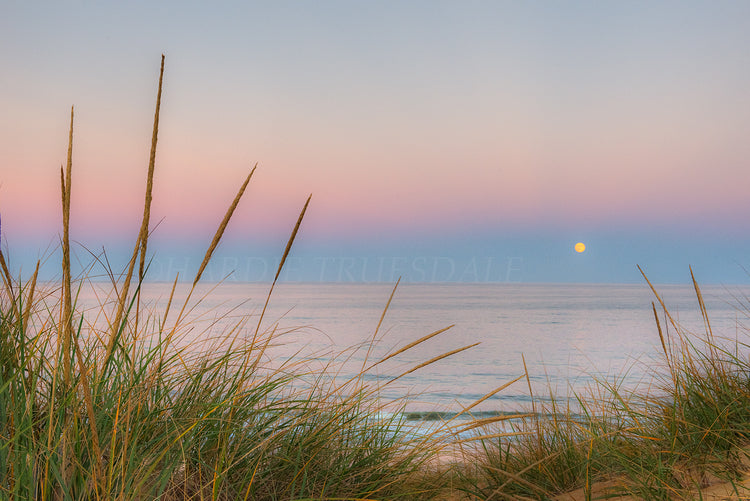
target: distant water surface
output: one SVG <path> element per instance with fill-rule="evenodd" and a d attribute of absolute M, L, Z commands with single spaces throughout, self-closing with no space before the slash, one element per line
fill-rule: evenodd
<path fill-rule="evenodd" d="M 660 344 L 651 304 L 655 299 L 646 285 L 470 284 L 400 284 L 369 355 L 370 363 L 431 332 L 455 324 L 451 329 L 374 369 L 369 379 L 384 382 L 435 356 L 476 342 L 480 345 L 417 370 L 384 388 L 383 398 L 396 398 L 411 394 L 406 410 L 418 412 L 437 409 L 457 410 L 524 373 L 524 356 L 535 398 L 545 398 L 551 391 L 560 396 L 583 391 L 597 378 L 631 387 L 648 384 L 647 367 L 663 367 Z M 348 358 L 338 357 L 336 366 L 343 377 L 362 369 L 369 344 L 392 289 L 392 284 L 294 284 L 277 284 L 260 330 L 277 327 L 278 332 L 288 331 L 269 352 L 269 364 L 282 364 L 291 357 L 313 359 L 308 365 L 312 370 L 329 361 L 332 354 L 365 343 L 365 348 L 347 352 Z M 193 296 L 195 300 L 212 289 L 188 315 L 194 326 L 187 338 L 198 339 L 224 334 L 242 317 L 250 316 L 244 335 L 253 333 L 269 287 L 264 284 L 227 283 L 201 286 Z M 750 289 L 711 286 L 702 288 L 715 334 L 748 344 L 746 307 Z M 694 332 L 704 332 L 693 287 L 669 285 L 657 287 L 674 317 Z M 529 386 L 524 378 L 483 403 L 478 410 L 508 412 L 526 408 L 530 401 Z M 145 284 L 144 300 L 157 315 L 167 302 L 170 286 L 165 284 Z M 83 305 L 96 305 L 92 291 L 84 291 L 80 301 Z M 179 285 L 174 302 L 178 305 L 187 293 L 188 285 Z M 178 311 L 169 313 L 172 323 Z"/>

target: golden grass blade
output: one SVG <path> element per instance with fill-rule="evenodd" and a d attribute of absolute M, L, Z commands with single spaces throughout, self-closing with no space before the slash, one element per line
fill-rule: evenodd
<path fill-rule="evenodd" d="M 74 107 L 71 107 L 69 138 L 67 154 L 67 162 L 64 174 L 61 167 L 61 188 L 63 225 L 62 260 L 63 277 L 62 282 L 63 304 L 61 310 L 61 326 L 60 331 L 63 343 L 58 343 L 58 349 L 62 349 L 63 368 L 62 383 L 65 391 L 69 390 L 72 377 L 71 356 L 72 318 L 70 247 L 69 229 L 72 176 L 72 151 L 73 141 Z M 68 483 L 72 470 L 69 461 L 70 447 L 68 433 L 64 431 L 61 444 L 62 454 L 63 481 Z M 69 420 L 71 416 L 67 415 L 63 425 L 65 430 L 69 429 Z"/>
<path fill-rule="evenodd" d="M 155 167 L 155 160 L 157 143 L 163 78 L 165 57 L 162 53 L 159 79 L 153 126 L 151 146 L 149 161 L 143 218 L 139 237 L 141 241 L 139 268 L 139 282 L 143 279 L 148 237 L 148 230 L 150 219 L 150 212 L 152 201 L 153 180 Z"/>
<path fill-rule="evenodd" d="M 673 318 L 666 307 L 666 306 L 661 297 L 656 290 L 654 286 L 650 281 L 640 266 L 641 265 L 637 265 L 638 269 L 646 281 L 655 297 L 659 302 L 663 310 L 667 316 L 670 322 L 675 329 L 675 331 L 679 331 L 677 323 Z"/>
<path fill-rule="evenodd" d="M 276 273 L 270 288 L 265 302 L 259 318 L 253 338 L 253 344 L 255 344 L 260 328 L 263 319 L 275 285 L 279 277 L 289 253 L 297 234 L 309 204 L 311 200 L 312 194 L 310 194 L 303 207 L 293 230 L 287 243 Z"/>
<path fill-rule="evenodd" d="M 532 406 L 532 411 L 535 417 L 536 426 L 537 430 L 537 438 L 541 441 L 541 428 L 538 414 L 537 414 L 535 401 L 529 375 L 524 355 L 521 353 L 524 370 L 525 377 L 527 381 L 528 388 Z"/>
<path fill-rule="evenodd" d="M 165 309 L 165 311 L 160 330 L 163 330 L 169 313 L 171 310 L 171 306 L 173 299 L 175 291 L 179 278 L 179 273 L 177 273 L 171 289 L 169 299 Z"/>
<path fill-rule="evenodd" d="M 183 303 L 174 325 L 170 331 L 165 342 L 165 346 L 169 344 L 182 320 L 188 305 L 196 286 L 212 256 L 239 202 L 244 194 L 245 190 L 257 167 L 257 163 L 248 175 L 231 204 L 218 228 L 195 277 L 192 286 L 187 295 Z M 171 305 L 172 297 L 177 281 L 176 277 L 169 303 L 168 310 Z"/>
<path fill-rule="evenodd" d="M 288 241 L 283 254 L 273 282 L 275 284 L 279 277 L 299 229 L 309 204 L 311 200 L 312 194 L 310 194 L 304 205 L 302 210 L 300 214 L 290 237 Z"/>
<path fill-rule="evenodd" d="M 1 249 L 0 250 L 0 266 L 2 270 L 3 274 L 3 280 L 5 284 L 6 288 L 10 288 L 12 280 L 8 269 L 7 264 Z"/>
<path fill-rule="evenodd" d="M 430 359 L 425 362 L 419 364 L 405 372 L 386 382 L 383 386 L 390 384 L 403 377 L 424 367 L 443 359 L 461 352 L 467 350 L 480 344 L 482 344 L 478 342 L 445 353 L 437 356 Z"/>
<path fill-rule="evenodd" d="M 493 396 L 518 381 L 524 377 L 524 375 L 522 375 L 508 382 L 493 390 L 471 404 L 455 415 L 453 419 L 454 419 L 468 412 L 475 407 Z"/>
<path fill-rule="evenodd" d="M 31 281 L 29 292 L 27 298 L 26 306 L 23 313 L 22 317 L 22 323 L 24 332 L 26 331 L 32 305 L 37 279 L 40 263 L 38 259 Z"/>
<path fill-rule="evenodd" d="M 525 357 L 522 352 L 521 356 L 524 369 L 524 374 L 527 381 L 527 384 L 532 404 L 532 410 L 535 414 L 536 412 L 532 387 L 530 381 L 529 375 L 527 367 L 525 360 Z"/>
<path fill-rule="evenodd" d="M 112 327 L 112 331 L 107 351 L 108 356 L 123 317 L 133 273 L 139 250 L 141 243 L 140 233 L 135 244 L 134 250 L 129 262 L 128 269 L 117 303 L 118 307 Z"/>
<path fill-rule="evenodd" d="M 706 306 L 699 286 L 696 280 L 691 266 L 689 266 L 690 273 L 695 292 L 699 303 L 699 307 L 703 318 L 707 334 L 712 346 L 713 344 L 713 334 Z"/>
<path fill-rule="evenodd" d="M 139 233 L 140 249 L 138 280 L 140 285 L 144 277 L 147 248 L 149 235 L 150 217 L 150 213 L 152 202 L 153 181 L 155 166 L 155 159 L 158 135 L 158 126 L 159 122 L 164 66 L 164 56 L 162 53 L 154 119 L 147 177 L 147 182 L 144 206 L 144 212 L 142 220 L 142 225 Z M 140 317 L 140 307 L 141 289 L 139 288 L 137 294 L 137 300 L 135 310 L 135 314 L 134 331 L 137 331 Z"/>
<path fill-rule="evenodd" d="M 657 328 L 660 340 L 667 363 L 671 370 L 671 358 L 666 345 L 665 339 L 663 333 L 658 316 L 657 310 L 656 310 L 654 301 L 652 303 L 652 308 Z"/>
<path fill-rule="evenodd" d="M 373 340 L 376 339 L 378 333 L 383 322 L 387 312 L 394 297 L 396 291 L 400 283 L 401 277 L 399 277 L 396 283 L 393 288 L 381 315 L 373 335 Z"/>
<path fill-rule="evenodd" d="M 484 426 L 513 419 L 521 419 L 535 416 L 534 414 L 526 413 L 521 413 L 517 414 L 511 414 L 498 416 L 494 416 L 486 418 L 473 420 L 473 421 L 462 427 L 456 429 L 456 433 L 460 434 L 461 433 Z"/>
<path fill-rule="evenodd" d="M 140 229 L 128 267 L 122 290 L 119 297 L 115 319 L 112 325 L 112 330 L 107 348 L 106 359 L 110 356 L 118 331 L 123 320 L 123 316 L 136 261 L 140 250 L 141 264 L 138 277 L 142 279 L 146 248 L 146 240 L 148 236 L 148 228 L 150 216 L 155 158 L 156 138 L 158 134 L 158 123 L 165 57 L 162 55 L 157 95 L 157 99 L 152 140 L 152 147 L 150 156 L 143 216 Z"/>
<path fill-rule="evenodd" d="M 194 279 L 193 285 L 197 284 L 210 260 L 214 251 L 218 245 L 221 238 L 237 206 L 245 191 L 247 186 L 257 167 L 257 163 L 251 171 L 245 180 L 227 211 L 217 230 Z"/>
<path fill-rule="evenodd" d="M 359 374 L 363 374 L 370 369 L 365 369 L 367 363 L 370 358 L 371 353 L 376 341 L 378 333 L 383 322 L 387 312 L 394 297 L 396 291 L 400 283 L 401 277 L 399 277 L 391 292 L 391 293 L 383 310 L 375 330 L 368 346 L 367 352 L 365 356 L 362 364 L 362 368 Z"/>
<path fill-rule="evenodd" d="M 454 324 L 450 325 L 450 326 L 440 329 L 422 337 L 390 354 L 385 357 L 377 362 L 371 365 L 366 369 L 362 372 L 364 373 L 369 371 L 376 366 L 418 345 L 450 329 L 456 325 Z"/>
<path fill-rule="evenodd" d="M 66 203 L 66 189 L 65 172 L 65 168 L 61 163 L 60 170 L 61 192 L 61 206 L 64 214 Z"/>
<path fill-rule="evenodd" d="M 67 163 L 64 176 L 62 180 L 63 238 L 63 259 L 62 263 L 63 279 L 63 291 L 62 332 L 63 365 L 65 377 L 65 386 L 67 387 L 71 373 L 70 347 L 72 332 L 72 308 L 71 285 L 70 245 L 69 230 L 72 175 L 72 156 L 73 134 L 74 108 L 71 108 L 68 151 L 67 152 Z"/>
<path fill-rule="evenodd" d="M 3 282 L 6 289 L 11 300 L 13 307 L 13 313 L 17 318 L 19 314 L 17 304 L 15 300 L 15 294 L 13 290 L 13 281 L 7 266 L 7 263 L 0 249 L 0 266 L 2 269 Z"/>

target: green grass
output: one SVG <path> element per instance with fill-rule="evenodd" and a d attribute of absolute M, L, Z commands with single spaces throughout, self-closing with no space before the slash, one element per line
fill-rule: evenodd
<path fill-rule="evenodd" d="M 191 346 L 177 350 L 161 342 L 139 345 L 132 334 L 124 331 L 108 356 L 104 339 L 94 341 L 81 327 L 73 330 L 71 361 L 75 368 L 65 383 L 56 310 L 43 310 L 38 317 L 32 307 L 28 325 L 12 306 L 4 303 L 0 320 L 0 437 L 0 493 L 5 497 L 20 499 L 150 499 L 161 496 L 165 499 L 362 499 L 406 499 L 430 496 L 408 487 L 422 464 L 434 453 L 427 439 L 414 444 L 401 417 L 379 417 L 380 404 L 359 379 L 336 388 L 322 375 L 310 384 L 303 370 L 265 371 L 258 366 L 266 334 L 251 343 L 236 343 L 222 352 L 198 352 Z M 14 289 L 19 298 L 30 296 L 30 286 Z M 23 300 L 16 303 L 23 312 Z"/>
<path fill-rule="evenodd" d="M 577 395 L 571 403 L 553 398 L 547 403 L 536 403 L 535 413 L 513 429 L 524 434 L 513 438 L 482 442 L 475 468 L 460 466 L 464 492 L 480 499 L 545 499 L 581 488 L 586 499 L 592 499 L 593 484 L 608 481 L 610 495 L 631 495 L 638 499 L 699 499 L 699 490 L 717 481 L 737 482 L 748 469 L 747 448 L 750 442 L 750 345 L 718 339 L 714 336 L 699 286 L 693 277 L 698 307 L 704 319 L 705 332 L 700 336 L 689 333 L 673 318 L 655 288 L 647 281 L 661 307 L 661 315 L 655 306 L 656 331 L 663 347 L 663 366 L 650 368 L 656 386 L 640 392 L 624 390 L 617 384 L 601 379 L 587 396 Z M 670 329 L 662 329 L 661 316 L 667 320 Z M 749 494 L 738 485 L 737 493 Z"/>

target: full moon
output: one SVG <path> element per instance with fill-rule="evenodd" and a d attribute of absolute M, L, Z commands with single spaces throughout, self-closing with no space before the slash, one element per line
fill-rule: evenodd
<path fill-rule="evenodd" d="M 575 244 L 574 249 L 577 253 L 582 253 L 585 251 L 586 247 L 584 243 L 580 242 L 579 242 Z"/>

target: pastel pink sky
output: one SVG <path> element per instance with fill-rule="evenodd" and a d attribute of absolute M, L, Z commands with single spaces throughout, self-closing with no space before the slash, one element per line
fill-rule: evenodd
<path fill-rule="evenodd" d="M 304 232 L 313 241 L 396 240 L 406 235 L 452 235 L 558 231 L 574 242 L 599 230 L 672 228 L 688 235 L 737 239 L 750 229 L 750 140 L 750 4 L 743 2 L 518 3 L 514 2 L 225 3 L 211 8 L 174 2 L 118 4 L 108 2 L 60 6 L 54 2 L 6 4 L 0 22 L 0 207 L 4 240 L 50 241 L 59 231 L 59 165 L 65 161 L 69 106 L 76 105 L 72 231 L 86 242 L 132 240 L 140 219 L 160 53 L 167 54 L 152 221 L 164 220 L 157 232 L 178 238 L 208 238 L 249 170 L 257 161 L 259 168 L 230 228 L 237 239 L 277 239 L 288 233 L 308 193 L 314 194 Z"/>

